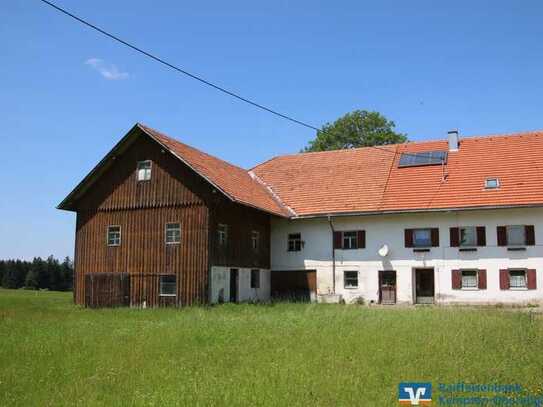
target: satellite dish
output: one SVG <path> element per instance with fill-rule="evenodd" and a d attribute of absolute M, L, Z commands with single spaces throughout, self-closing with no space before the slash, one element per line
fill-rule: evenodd
<path fill-rule="evenodd" d="M 386 257 L 389 253 L 389 248 L 387 244 L 385 244 L 378 250 L 378 254 L 382 257 Z"/>

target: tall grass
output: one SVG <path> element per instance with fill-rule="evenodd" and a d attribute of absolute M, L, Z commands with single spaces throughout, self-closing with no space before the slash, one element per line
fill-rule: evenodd
<path fill-rule="evenodd" d="M 89 310 L 73 306 L 70 294 L 62 293 L 0 290 L 0 405 L 42 406 L 47 405 L 338 405 L 384 406 L 397 404 L 397 385 L 401 381 L 520 383 L 532 394 L 541 394 L 543 379 L 543 320 L 525 313 L 494 309 L 420 308 L 371 308 L 354 306 L 305 304 L 231 305 L 177 309 L 117 309 Z"/>

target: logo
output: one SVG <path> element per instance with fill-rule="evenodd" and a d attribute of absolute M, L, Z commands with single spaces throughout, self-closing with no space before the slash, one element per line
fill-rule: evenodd
<path fill-rule="evenodd" d="M 403 382 L 399 384 L 399 400 L 400 404 L 416 406 L 421 405 L 428 405 L 431 403 L 432 393 L 432 383 L 407 382 Z"/>

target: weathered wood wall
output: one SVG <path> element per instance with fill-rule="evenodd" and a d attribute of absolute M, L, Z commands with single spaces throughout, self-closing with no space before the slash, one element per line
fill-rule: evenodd
<path fill-rule="evenodd" d="M 148 138 L 142 137 L 121 155 L 117 157 L 112 165 L 78 202 L 76 237 L 74 294 L 76 304 L 85 304 L 85 275 L 92 273 L 130 273 L 130 305 L 140 305 L 145 301 L 149 306 L 168 305 L 183 305 L 207 301 L 209 214 L 205 201 L 210 199 L 212 188 L 189 168 L 167 152 L 162 152 L 160 146 Z M 177 274 L 177 298 L 159 297 L 159 274 Z M 172 222 L 181 223 L 181 244 L 165 245 L 165 225 Z M 136 182 L 137 161 L 153 160 L 151 181 Z M 110 247 L 106 242 L 108 225 L 121 225 L 121 245 Z"/>
<path fill-rule="evenodd" d="M 211 229 L 210 246 L 210 265 L 215 266 L 222 266 L 270 269 L 270 215 L 251 208 L 230 202 L 226 199 L 217 199 L 211 207 L 210 220 Z M 220 223 L 228 224 L 228 242 L 226 246 L 219 246 L 218 241 L 218 234 L 217 230 Z M 254 229 L 260 233 L 260 244 L 258 250 L 254 250 L 252 246 L 251 233 Z"/>

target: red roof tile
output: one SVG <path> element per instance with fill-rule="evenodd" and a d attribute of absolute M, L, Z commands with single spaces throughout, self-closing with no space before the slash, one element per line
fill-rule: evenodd
<path fill-rule="evenodd" d="M 269 189 L 251 175 L 248 171 L 182 143 L 166 135 L 146 126 L 139 124 L 138 126 L 145 132 L 158 141 L 179 158 L 186 162 L 189 166 L 228 196 L 233 200 L 246 205 L 252 206 L 265 211 L 282 216 L 286 216 L 290 214 L 277 200 Z"/>
<path fill-rule="evenodd" d="M 301 154 L 277 157 L 257 166 L 252 170 L 299 216 L 355 212 L 377 212 L 530 205 L 543 205 L 543 131 L 500 136 L 470 137 L 461 139 L 459 151 L 449 152 L 446 166 L 437 165 L 397 168 L 401 152 L 448 151 L 447 140 L 410 143 L 384 147 L 395 154 L 375 148 L 369 148 Z M 495 190 L 484 189 L 485 178 L 496 177 L 500 179 L 500 187 Z"/>

